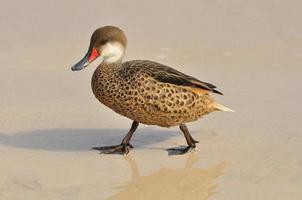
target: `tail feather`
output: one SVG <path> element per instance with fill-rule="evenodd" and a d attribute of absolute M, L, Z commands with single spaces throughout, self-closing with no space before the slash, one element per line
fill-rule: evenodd
<path fill-rule="evenodd" d="M 235 111 L 220 104 L 216 103 L 215 102 L 214 107 L 215 109 L 221 111 L 231 112 L 235 112 Z"/>

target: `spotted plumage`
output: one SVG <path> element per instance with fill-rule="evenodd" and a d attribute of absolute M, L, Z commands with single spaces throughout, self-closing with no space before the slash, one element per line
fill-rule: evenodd
<path fill-rule="evenodd" d="M 189 85 L 189 81 L 179 82 L 189 76 L 183 76 L 179 73 L 177 78 L 175 75 L 177 71 L 173 69 L 155 62 L 144 60 L 127 61 L 122 64 L 101 64 L 94 73 L 92 80 L 92 89 L 94 94 L 98 100 L 116 112 L 126 117 L 144 124 L 152 125 L 156 125 L 164 127 L 169 127 L 178 125 L 196 120 L 204 115 L 214 111 L 213 100 L 207 93 L 203 94 L 196 93 Z"/>
<path fill-rule="evenodd" d="M 72 67 L 73 71 L 82 69 L 99 56 L 104 60 L 102 62 L 94 72 L 91 85 L 95 97 L 102 103 L 121 115 L 133 120 L 132 127 L 120 145 L 94 148 L 99 150 L 103 153 L 128 153 L 130 145 L 129 142 L 133 133 L 136 129 L 139 123 L 164 127 L 179 126 L 184 134 L 188 144 L 187 148 L 181 150 L 177 149 L 172 149 L 182 153 L 184 153 L 191 149 L 195 148 L 197 141 L 193 139 L 185 125 L 185 123 L 194 121 L 211 112 L 218 110 L 231 111 L 231 110 L 215 102 L 209 93 L 214 93 L 221 94 L 214 85 L 204 82 L 180 72 L 170 67 L 152 61 L 144 60 L 135 60 L 122 63 L 122 59 L 126 45 L 126 37 L 121 29 L 111 26 L 107 26 L 96 30 L 93 34 L 88 52 L 84 58 L 77 64 Z"/>

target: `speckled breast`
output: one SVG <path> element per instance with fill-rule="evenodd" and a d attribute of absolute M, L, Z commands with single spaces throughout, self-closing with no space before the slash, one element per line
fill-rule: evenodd
<path fill-rule="evenodd" d="M 95 96 L 98 100 L 116 112 L 126 117 L 144 124 L 161 126 L 165 127 L 169 127 L 196 120 L 202 116 L 211 112 L 210 105 L 214 100 L 208 95 L 197 95 L 188 88 L 166 83 L 159 82 L 149 77 L 148 74 L 131 72 L 125 74 L 125 70 L 117 69 L 108 72 L 105 67 L 99 66 L 95 72 L 92 79 L 92 89 Z"/>

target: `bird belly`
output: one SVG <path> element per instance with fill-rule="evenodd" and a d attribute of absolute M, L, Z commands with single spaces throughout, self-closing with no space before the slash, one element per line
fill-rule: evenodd
<path fill-rule="evenodd" d="M 149 81 L 144 84 L 128 84 L 123 85 L 119 84 L 118 86 L 114 85 L 98 84 L 99 85 L 98 89 L 93 89 L 94 93 L 98 100 L 119 114 L 143 124 L 152 125 L 156 125 L 166 127 L 176 126 L 182 123 L 194 121 L 206 114 L 211 113 L 210 105 L 213 101 L 209 95 L 200 95 L 196 94 L 189 89 L 178 87 L 171 84 L 163 83 L 158 83 L 153 81 Z"/>

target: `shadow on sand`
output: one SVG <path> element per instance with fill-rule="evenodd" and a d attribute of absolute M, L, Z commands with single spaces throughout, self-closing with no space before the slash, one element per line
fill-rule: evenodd
<path fill-rule="evenodd" d="M 99 146 L 119 144 L 124 136 L 125 136 L 128 130 L 124 129 L 48 129 L 44 130 L 37 130 L 26 132 L 22 132 L 12 135 L 0 133 L 0 144 L 15 147 L 31 149 L 47 150 L 52 151 L 83 151 L 90 150 L 94 146 Z M 172 137 L 179 136 L 181 133 L 178 131 L 169 131 L 155 130 L 151 128 L 146 128 L 144 129 L 140 129 L 136 131 L 131 142 L 135 148 L 140 148 L 157 143 L 164 141 Z"/>

